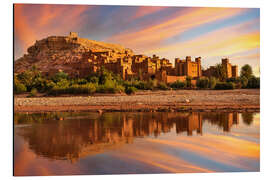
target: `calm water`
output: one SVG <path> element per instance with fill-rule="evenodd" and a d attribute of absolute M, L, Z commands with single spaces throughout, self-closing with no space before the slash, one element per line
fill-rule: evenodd
<path fill-rule="evenodd" d="M 115 113 L 63 113 L 29 114 L 15 114 L 14 143 L 14 175 L 54 175 L 89 174 L 165 173 L 198 172 L 228 172 L 251 171 L 260 171 L 260 113 L 169 113 L 165 112 L 159 113 Z"/>

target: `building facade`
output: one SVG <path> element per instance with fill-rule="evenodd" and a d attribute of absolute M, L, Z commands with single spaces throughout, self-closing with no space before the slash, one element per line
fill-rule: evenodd
<path fill-rule="evenodd" d="M 226 78 L 237 78 L 239 76 L 238 73 L 238 67 L 237 65 L 233 65 L 230 63 L 228 58 L 223 58 L 221 61 L 221 65 L 224 69 L 225 70 L 225 74 Z M 216 68 L 215 66 L 211 66 L 207 69 L 202 71 L 202 75 L 208 77 L 215 76 L 216 74 Z"/>

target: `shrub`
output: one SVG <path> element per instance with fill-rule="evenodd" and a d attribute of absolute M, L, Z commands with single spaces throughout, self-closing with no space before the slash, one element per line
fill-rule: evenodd
<path fill-rule="evenodd" d="M 209 87 L 209 79 L 207 78 L 201 78 L 197 80 L 196 85 L 198 88 L 204 89 Z"/>
<path fill-rule="evenodd" d="M 17 75 L 16 77 L 27 89 L 27 91 L 30 91 L 31 89 L 33 78 L 33 73 L 30 72 L 30 71 L 27 71 L 23 72 Z"/>
<path fill-rule="evenodd" d="M 31 89 L 31 91 L 29 95 L 29 97 L 35 97 L 36 96 L 38 92 L 36 88 L 32 88 L 34 89 Z"/>
<path fill-rule="evenodd" d="M 145 81 L 138 81 L 140 82 L 136 85 L 138 86 L 134 86 L 139 89 L 146 90 L 148 89 L 147 84 Z"/>
<path fill-rule="evenodd" d="M 70 84 L 68 80 L 66 79 L 62 79 L 56 83 L 56 86 L 60 88 L 65 88 L 69 87 Z"/>
<path fill-rule="evenodd" d="M 260 78 L 258 78 L 254 76 L 252 76 L 252 77 L 248 79 L 247 89 L 248 88 L 260 88 Z"/>
<path fill-rule="evenodd" d="M 68 74 L 61 71 L 61 72 L 56 73 L 52 78 L 52 80 L 56 83 L 64 79 L 68 79 Z"/>
<path fill-rule="evenodd" d="M 182 89 L 186 87 L 186 83 L 182 82 L 178 80 L 173 83 L 169 85 L 171 86 L 169 87 L 176 89 Z"/>
<path fill-rule="evenodd" d="M 125 89 L 122 85 L 112 84 L 101 84 L 103 85 L 98 85 L 97 89 L 96 91 L 100 93 L 115 93 L 124 92 L 125 90 Z"/>
<path fill-rule="evenodd" d="M 120 93 L 125 91 L 125 90 L 124 86 L 120 85 L 116 85 L 114 89 L 113 93 Z"/>
<path fill-rule="evenodd" d="M 162 90 L 168 90 L 169 89 L 167 85 L 165 84 L 167 83 L 161 82 L 158 83 L 158 88 Z"/>
<path fill-rule="evenodd" d="M 125 83 L 126 85 L 128 84 L 131 86 L 133 86 L 137 88 L 137 89 L 146 90 L 153 90 L 156 86 L 157 88 L 157 81 L 155 80 L 151 80 L 151 79 L 147 81 L 134 81 L 130 84 L 129 83 Z"/>
<path fill-rule="evenodd" d="M 217 81 L 215 77 L 210 77 L 209 80 L 209 87 L 210 89 L 214 89 L 216 85 Z"/>
<path fill-rule="evenodd" d="M 69 87 L 62 87 L 56 86 L 52 88 L 49 92 L 49 94 L 53 95 L 66 94 L 91 94 L 95 92 L 96 92 L 96 85 L 91 83 L 89 83 L 87 84 L 80 85 L 76 84 L 72 85 Z"/>
<path fill-rule="evenodd" d="M 78 79 L 77 82 L 77 84 L 81 85 L 86 84 L 87 84 L 88 81 L 85 79 Z"/>
<path fill-rule="evenodd" d="M 231 82 L 218 82 L 215 87 L 216 90 L 223 90 L 234 89 L 235 88 L 235 84 Z"/>
<path fill-rule="evenodd" d="M 248 84 L 248 79 L 244 76 L 242 77 L 240 77 L 241 86 L 242 88 L 246 88 Z"/>
<path fill-rule="evenodd" d="M 87 76 L 87 81 L 91 83 L 98 83 L 99 82 L 99 78 L 96 76 L 89 76 L 88 78 Z"/>
<path fill-rule="evenodd" d="M 24 84 L 23 84 L 19 82 L 15 82 L 14 85 L 14 93 L 18 94 L 21 93 L 28 91 L 27 90 Z"/>
<path fill-rule="evenodd" d="M 96 86 L 94 84 L 90 83 L 86 84 L 80 85 L 73 85 L 70 87 L 66 89 L 67 93 L 74 94 L 91 94 L 95 92 L 96 90 Z"/>
<path fill-rule="evenodd" d="M 157 86 L 158 83 L 156 79 L 151 80 L 153 79 L 149 79 L 146 84 L 146 88 L 149 90 L 154 90 Z"/>
<path fill-rule="evenodd" d="M 192 78 L 189 76 L 187 76 L 186 79 L 185 83 L 186 81 L 186 87 L 191 88 L 192 87 L 192 83 L 191 82 Z"/>
<path fill-rule="evenodd" d="M 55 86 L 57 85 L 51 80 L 47 80 L 46 83 L 45 87 L 45 91 L 49 91 Z"/>
<path fill-rule="evenodd" d="M 128 87 L 125 89 L 125 93 L 129 95 L 132 94 L 134 94 L 137 90 L 135 87 L 131 86 L 132 87 Z"/>

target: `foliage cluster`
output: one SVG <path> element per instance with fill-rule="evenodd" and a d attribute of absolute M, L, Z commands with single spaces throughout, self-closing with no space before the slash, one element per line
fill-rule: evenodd
<path fill-rule="evenodd" d="M 188 89 L 193 88 L 192 78 L 188 76 L 184 82 L 179 80 L 173 83 L 167 84 L 162 82 L 158 82 L 156 78 L 151 78 L 147 81 L 143 81 L 138 79 L 132 79 L 128 81 L 123 80 L 120 76 L 112 73 L 103 68 L 97 73 L 94 73 L 85 78 L 72 78 L 63 72 L 59 72 L 51 77 L 46 77 L 42 76 L 41 72 L 37 70 L 34 66 L 33 68 L 24 72 L 14 75 L 14 93 L 16 94 L 28 92 L 30 96 L 36 96 L 38 92 L 42 93 L 46 93 L 50 95 L 71 94 L 82 94 L 105 93 L 120 93 L 133 94 L 140 90 L 154 90 L 183 89 Z M 231 78 L 225 79 L 224 70 L 221 65 L 217 65 L 215 76 L 210 78 L 204 77 L 198 79 L 195 86 L 199 89 L 223 89 L 246 88 L 260 88 L 260 78 L 256 77 L 252 74 L 252 68 L 248 65 L 243 66 L 241 70 L 241 76 L 237 78 Z"/>

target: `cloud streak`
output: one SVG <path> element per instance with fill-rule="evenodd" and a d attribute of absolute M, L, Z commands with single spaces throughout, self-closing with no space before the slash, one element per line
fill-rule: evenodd
<path fill-rule="evenodd" d="M 58 5 L 38 5 L 14 4 L 14 21 L 15 41 L 16 41 L 15 45 L 15 49 L 17 49 L 16 45 L 21 47 L 21 49 L 25 52 L 27 48 L 31 45 L 37 40 L 45 37 L 51 35 L 60 35 L 65 34 L 70 31 L 79 30 L 84 19 L 82 15 L 85 11 L 90 9 L 92 6 L 80 6 Z M 33 18 L 33 12 L 36 13 Z"/>
<path fill-rule="evenodd" d="M 168 38 L 172 37 L 197 26 L 207 23 L 222 19 L 231 17 L 240 13 L 246 11 L 246 9 L 240 9 L 234 8 L 236 9 L 218 8 L 190 8 L 178 12 L 169 19 L 167 19 L 160 23 L 155 25 L 151 25 L 138 31 L 134 32 L 122 32 L 117 35 L 111 37 L 107 40 L 120 43 L 131 48 L 138 49 L 138 51 L 149 49 L 149 47 L 157 46 L 158 47 L 162 42 Z"/>
<path fill-rule="evenodd" d="M 252 24 L 256 24 L 258 20 L 254 20 L 237 25 L 217 30 L 187 41 L 166 45 L 143 52 L 149 54 L 156 53 L 160 55 L 168 55 L 172 58 L 177 56 L 177 52 L 178 53 L 180 49 L 184 57 L 187 54 L 193 56 L 202 56 L 205 58 L 209 58 L 219 56 L 227 56 L 231 57 L 231 55 L 244 51 L 255 49 L 260 47 L 260 35 L 259 31 L 254 30 L 246 33 L 246 27 Z"/>
<path fill-rule="evenodd" d="M 150 55 L 155 54 L 170 59 L 172 62 L 175 57 L 194 56 L 203 56 L 202 64 L 212 65 L 220 61 L 220 58 L 226 56 L 235 62 L 248 63 L 255 67 L 259 66 L 259 56 L 257 55 L 246 57 L 250 52 L 260 48 L 260 32 L 259 9 L 237 8 L 198 8 L 192 7 L 188 8 L 180 7 L 129 6 L 98 6 L 76 5 L 24 4 L 15 4 L 14 9 L 15 54 L 15 60 L 24 54 L 27 48 L 37 40 L 53 35 L 66 35 L 71 31 L 77 32 L 83 37 L 112 43 L 116 43 L 132 49 L 138 54 L 143 54 Z M 240 56 L 239 53 L 247 53 Z"/>

